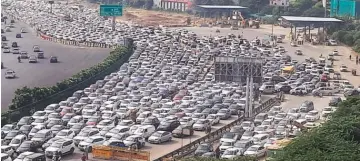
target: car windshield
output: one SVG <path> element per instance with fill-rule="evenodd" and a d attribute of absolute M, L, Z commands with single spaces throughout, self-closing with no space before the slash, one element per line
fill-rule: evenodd
<path fill-rule="evenodd" d="M 57 136 L 66 136 L 67 134 L 67 132 L 65 131 L 61 131 L 57 133 Z"/>
<path fill-rule="evenodd" d="M 251 147 L 247 150 L 250 151 L 257 151 L 257 147 Z"/>
<path fill-rule="evenodd" d="M 50 129 L 52 130 L 56 130 L 58 131 L 64 128 L 61 126 L 54 126 Z"/>
<path fill-rule="evenodd" d="M 20 144 L 21 143 L 20 139 L 13 139 L 11 142 L 11 144 Z"/>
<path fill-rule="evenodd" d="M 227 133 L 225 134 L 224 134 L 223 138 L 232 138 L 230 139 L 234 138 L 234 135 L 236 134 L 231 133 Z"/>
<path fill-rule="evenodd" d="M 12 126 L 3 126 L 1 129 L 1 130 L 6 131 L 13 129 L 10 127 Z"/>
<path fill-rule="evenodd" d="M 201 150 L 208 150 L 209 148 L 209 146 L 207 145 L 199 145 L 198 149 Z"/>
<path fill-rule="evenodd" d="M 86 131 L 79 133 L 78 136 L 88 136 L 90 132 L 91 131 Z"/>
<path fill-rule="evenodd" d="M 25 126 L 21 126 L 19 130 L 22 131 L 31 129 L 31 126 L 23 125 Z"/>
<path fill-rule="evenodd" d="M 76 124 L 71 127 L 74 129 L 81 129 L 82 127 L 82 125 L 80 124 Z"/>
<path fill-rule="evenodd" d="M 51 145 L 51 147 L 57 148 L 61 148 L 62 147 L 62 143 L 60 142 L 53 142 Z"/>
<path fill-rule="evenodd" d="M 248 131 L 244 132 L 243 136 L 253 136 L 253 133 L 251 131 Z"/>
<path fill-rule="evenodd" d="M 224 155 L 236 155 L 236 151 L 232 150 L 226 150 L 224 153 Z"/>
<path fill-rule="evenodd" d="M 99 125 L 107 125 L 111 122 L 105 121 L 103 121 L 98 124 Z"/>
<path fill-rule="evenodd" d="M 246 144 L 241 142 L 237 142 L 237 144 L 236 142 L 234 146 L 238 148 L 245 148 L 246 146 Z"/>
<path fill-rule="evenodd" d="M 113 133 L 117 133 L 121 130 L 117 128 L 113 128 L 115 129 L 111 129 L 109 132 Z"/>
<path fill-rule="evenodd" d="M 86 141 L 84 142 L 91 143 L 92 143 L 94 139 L 92 138 L 88 138 L 84 140 Z"/>
<path fill-rule="evenodd" d="M 224 142 L 220 145 L 225 146 L 232 146 L 232 143 L 230 142 Z"/>
<path fill-rule="evenodd" d="M 151 136 L 160 137 L 161 137 L 162 134 L 157 132 L 155 133 Z"/>
<path fill-rule="evenodd" d="M 34 136 L 34 138 L 44 138 L 45 136 L 45 134 L 43 133 L 36 133 Z"/>
<path fill-rule="evenodd" d="M 97 122 L 98 118 L 94 117 L 95 118 L 91 118 L 87 121 L 92 122 Z"/>

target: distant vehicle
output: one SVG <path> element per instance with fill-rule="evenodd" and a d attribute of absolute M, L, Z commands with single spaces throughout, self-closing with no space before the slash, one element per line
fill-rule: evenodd
<path fill-rule="evenodd" d="M 21 28 L 21 33 L 26 33 L 27 32 L 25 28 Z"/>
<path fill-rule="evenodd" d="M 7 70 L 5 73 L 5 78 L 7 79 L 12 78 L 16 78 L 16 74 L 15 73 L 13 70 Z"/>
<path fill-rule="evenodd" d="M 29 63 L 37 63 L 37 57 L 33 55 L 32 54 L 29 58 Z"/>
<path fill-rule="evenodd" d="M 295 54 L 298 55 L 303 55 L 302 51 L 300 50 L 296 50 Z"/>
<path fill-rule="evenodd" d="M 5 33 L 4 29 L 1 29 L 1 33 Z"/>
<path fill-rule="evenodd" d="M 33 47 L 33 51 L 36 52 L 40 52 L 40 47 L 38 45 L 34 45 Z"/>
<path fill-rule="evenodd" d="M 217 28 L 216 33 L 220 33 L 220 30 L 218 29 Z"/>
<path fill-rule="evenodd" d="M 41 51 L 37 53 L 37 58 L 40 59 L 44 59 L 45 57 L 44 56 L 44 52 Z"/>
<path fill-rule="evenodd" d="M 4 48 L 3 53 L 10 53 L 11 52 L 10 49 L 5 49 Z"/>
<path fill-rule="evenodd" d="M 17 42 L 12 42 L 12 47 L 14 48 L 18 47 L 18 46 Z"/>
<path fill-rule="evenodd" d="M 58 62 L 58 58 L 55 56 L 51 56 L 50 59 L 50 63 L 57 63 Z"/>
<path fill-rule="evenodd" d="M 20 54 L 20 58 L 23 59 L 28 59 L 28 55 L 26 51 L 21 51 Z"/>
<path fill-rule="evenodd" d="M 6 36 L 1 35 L 3 36 L 1 36 L 2 40 L 1 38 L 2 41 L 7 41 L 7 40 Z"/>
<path fill-rule="evenodd" d="M 335 41 L 337 40 L 330 39 L 329 41 L 329 45 L 332 46 L 337 46 L 339 44 Z"/>
<path fill-rule="evenodd" d="M 22 38 L 22 37 L 21 33 L 17 33 L 16 36 L 16 38 Z"/>

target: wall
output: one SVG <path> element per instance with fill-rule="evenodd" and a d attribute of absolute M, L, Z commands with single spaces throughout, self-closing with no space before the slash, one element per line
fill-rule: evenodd
<path fill-rule="evenodd" d="M 351 0 L 331 0 L 330 9 L 330 15 L 331 17 L 338 16 L 344 16 L 359 17 L 360 15 L 360 3 L 359 1 Z"/>

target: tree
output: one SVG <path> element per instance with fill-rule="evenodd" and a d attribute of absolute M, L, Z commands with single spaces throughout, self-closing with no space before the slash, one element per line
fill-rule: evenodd
<path fill-rule="evenodd" d="M 304 12 L 302 15 L 304 16 L 311 17 L 323 17 L 325 14 L 325 12 L 324 8 L 312 7 L 313 8 L 308 9 L 305 11 Z"/>

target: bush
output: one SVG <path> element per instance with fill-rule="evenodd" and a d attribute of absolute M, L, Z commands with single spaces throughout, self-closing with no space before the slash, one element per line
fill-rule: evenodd
<path fill-rule="evenodd" d="M 50 96 L 72 87 L 83 81 L 89 79 L 105 70 L 115 63 L 121 59 L 123 54 L 132 50 L 124 47 L 120 47 L 109 53 L 111 54 L 108 57 L 104 59 L 104 61 L 92 67 L 83 70 L 69 78 L 57 83 L 55 86 L 47 87 L 38 87 L 30 88 L 25 86 L 15 91 L 15 96 L 12 101 L 12 104 L 10 104 L 9 109 L 12 110 L 37 102 L 41 100 L 45 99 Z"/>
<path fill-rule="evenodd" d="M 350 161 L 359 160 L 360 156 L 360 97 L 352 97 L 339 104 L 339 108 L 335 113 L 331 115 L 331 119 L 318 128 L 314 129 L 307 133 L 297 138 L 284 148 L 282 153 L 277 153 L 274 157 L 274 161 L 323 161 L 327 160 L 336 161 Z"/>

